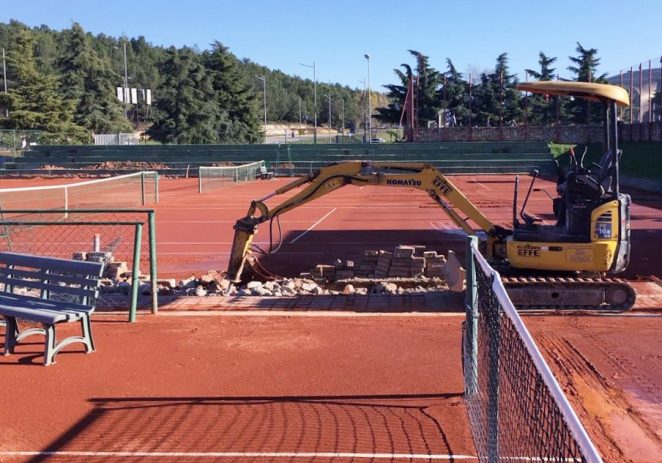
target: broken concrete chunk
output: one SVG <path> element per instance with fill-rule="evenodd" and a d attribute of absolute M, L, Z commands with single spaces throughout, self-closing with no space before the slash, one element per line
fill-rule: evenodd
<path fill-rule="evenodd" d="M 204 275 L 199 280 L 203 283 L 210 283 L 218 281 L 220 281 L 222 278 L 221 274 L 218 271 L 214 270 L 210 270 Z"/>
<path fill-rule="evenodd" d="M 303 282 L 301 286 L 301 289 L 304 291 L 311 292 L 316 288 L 319 286 L 312 282 Z"/>
<path fill-rule="evenodd" d="M 263 285 L 263 283 L 259 281 L 251 281 L 246 284 L 246 288 L 250 290 L 255 290 L 253 289 L 261 288 Z"/>
<path fill-rule="evenodd" d="M 195 290 L 195 295 L 199 297 L 203 297 L 207 295 L 208 293 L 206 289 L 203 286 L 199 285 L 198 285 Z"/>
<path fill-rule="evenodd" d="M 353 285 L 349 284 L 347 284 L 344 288 L 342 292 L 342 294 L 346 295 L 350 295 L 355 293 L 356 291 Z"/>

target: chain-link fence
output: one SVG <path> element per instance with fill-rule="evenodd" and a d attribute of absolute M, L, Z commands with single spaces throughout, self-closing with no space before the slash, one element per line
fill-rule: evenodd
<path fill-rule="evenodd" d="M 48 134 L 45 132 L 37 130 L 26 130 L 0 129 L 0 156 L 15 156 L 21 151 L 25 151 L 30 150 L 32 146 L 43 144 L 48 144 Z"/>
<path fill-rule="evenodd" d="M 153 210 L 129 209 L 29 210 L 0 210 L 0 250 L 81 260 L 103 260 L 106 264 L 105 274 L 108 278 L 108 285 L 102 288 L 99 307 L 115 305 L 117 297 L 125 293 L 130 296 L 130 322 L 135 320 L 141 283 L 140 269 L 149 268 L 149 276 L 152 312 L 158 311 L 155 235 L 155 218 Z M 143 251 L 143 243 L 149 244 Z"/>

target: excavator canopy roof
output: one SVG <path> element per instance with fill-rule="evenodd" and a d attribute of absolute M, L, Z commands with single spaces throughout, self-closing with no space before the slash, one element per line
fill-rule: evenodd
<path fill-rule="evenodd" d="M 626 90 L 619 86 L 604 84 L 584 82 L 552 81 L 537 81 L 533 82 L 521 83 L 516 86 L 518 90 L 541 94 L 569 96 L 574 96 L 590 100 L 598 101 L 602 101 L 606 100 L 615 102 L 619 106 L 629 106 L 630 102 L 629 96 Z"/>

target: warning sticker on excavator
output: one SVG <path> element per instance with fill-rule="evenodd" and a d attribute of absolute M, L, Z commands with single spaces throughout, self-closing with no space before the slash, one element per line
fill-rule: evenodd
<path fill-rule="evenodd" d="M 574 246 L 566 248 L 566 261 L 571 262 L 577 262 L 588 263 L 592 262 L 593 258 L 593 251 L 591 246 Z"/>
<path fill-rule="evenodd" d="M 537 246 L 527 245 L 517 246 L 517 252 L 518 256 L 527 257 L 540 257 L 541 247 Z"/>

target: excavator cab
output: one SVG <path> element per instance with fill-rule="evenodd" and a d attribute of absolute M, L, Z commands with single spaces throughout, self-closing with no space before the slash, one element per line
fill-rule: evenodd
<path fill-rule="evenodd" d="M 520 90 L 543 94 L 576 96 L 603 103 L 605 110 L 605 151 L 599 162 L 587 168 L 583 164 L 585 152 L 578 161 L 573 149 L 569 153 L 570 165 L 564 172 L 559 166 L 559 178 L 557 184 L 557 197 L 553 199 L 553 209 L 556 220 L 555 224 L 545 224 L 535 220 L 525 220 L 523 224 L 515 222 L 513 235 L 508 244 L 508 259 L 513 267 L 546 270 L 560 270 L 617 273 L 623 271 L 628 264 L 630 252 L 629 225 L 630 196 L 619 192 L 619 162 L 622 153 L 618 146 L 617 107 L 629 105 L 629 98 L 625 90 L 617 86 L 578 82 L 533 82 L 518 85 Z"/>

